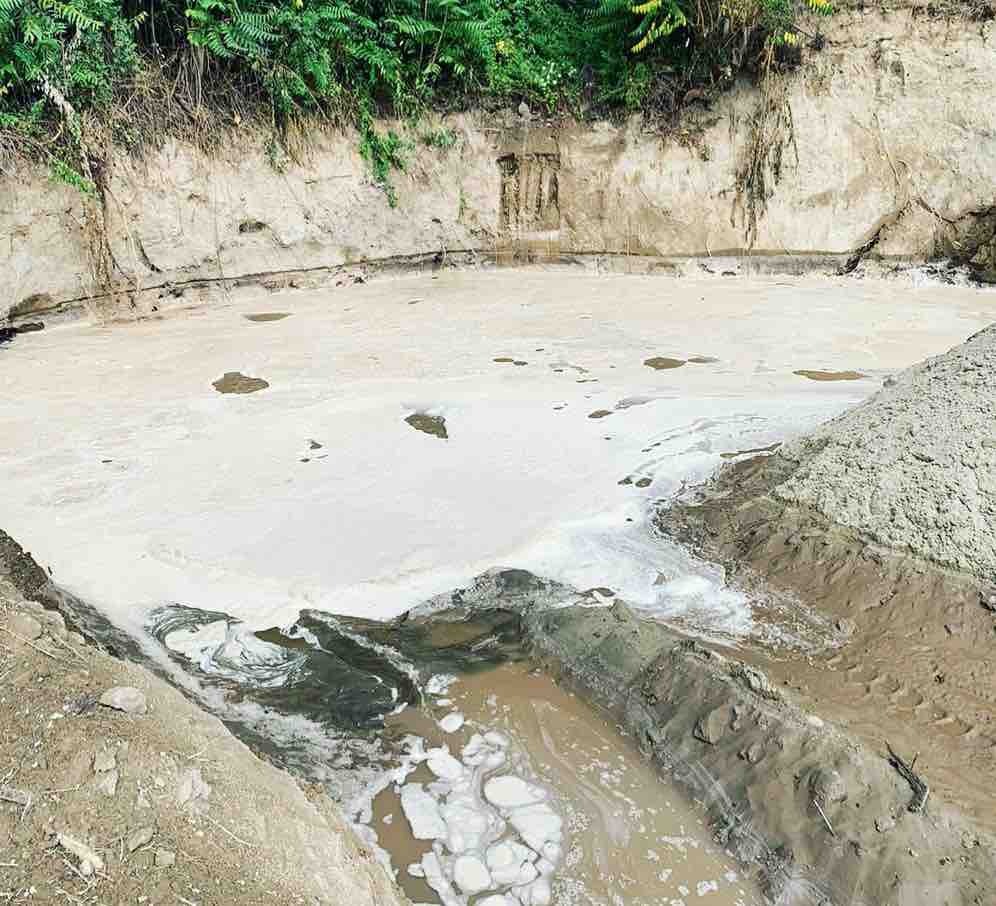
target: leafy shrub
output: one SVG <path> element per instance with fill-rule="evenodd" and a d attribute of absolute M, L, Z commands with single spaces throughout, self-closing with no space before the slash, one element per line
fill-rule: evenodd
<path fill-rule="evenodd" d="M 30 115 L 32 103 L 40 97 L 63 99 L 71 105 L 83 108 L 98 107 L 109 103 L 115 82 L 129 75 L 138 63 L 135 28 L 142 18 L 126 19 L 118 3 L 111 0 L 0 0 L 0 100 L 8 117 L 20 111 Z"/>
<path fill-rule="evenodd" d="M 794 22 L 801 3 L 825 13 L 831 0 L 160 0 L 142 13 L 143 0 L 0 0 L 0 152 L 12 142 L 3 133 L 34 137 L 50 156 L 58 142 L 79 142 L 77 113 L 101 115 L 154 79 L 173 86 L 196 82 L 196 92 L 161 90 L 173 105 L 173 95 L 204 132 L 208 108 L 226 91 L 241 99 L 233 108 L 264 112 L 280 136 L 298 114 L 313 114 L 356 123 L 375 180 L 394 198 L 388 174 L 403 163 L 407 151 L 397 134 L 380 135 L 371 125 L 378 112 L 413 119 L 427 106 L 514 105 L 524 98 L 542 110 L 607 113 L 639 110 L 671 116 L 691 87 L 722 86 L 743 68 L 762 71 L 785 62 L 797 40 Z M 116 135 L 128 131 L 128 114 L 118 114 Z M 446 148 L 442 133 L 428 143 Z"/>

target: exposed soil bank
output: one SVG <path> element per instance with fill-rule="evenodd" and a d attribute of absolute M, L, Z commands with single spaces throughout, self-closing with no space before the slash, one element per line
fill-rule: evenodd
<path fill-rule="evenodd" d="M 621 602 L 609 607 L 535 608 L 535 601 L 559 598 L 555 587 L 522 577 L 523 630 L 539 663 L 592 700 L 612 710 L 656 764 L 704 806 L 716 840 L 737 858 L 774 903 L 832 906 L 927 906 L 989 903 L 996 888 L 995 844 L 938 797 L 931 797 L 927 809 L 911 812 L 916 793 L 879 751 L 797 706 L 790 691 L 779 688 L 761 671 L 737 657 L 723 656 L 655 622 L 640 618 Z M 493 597 L 492 586 L 509 583 L 509 572 L 479 578 L 472 588 L 414 610 L 408 620 L 462 620 Z M 505 591 L 502 603 L 516 608 L 516 598 Z"/>
<path fill-rule="evenodd" d="M 0 888 L 7 902 L 194 903 L 206 906 L 330 903 L 399 906 L 406 901 L 382 868 L 355 838 L 325 794 L 302 789 L 291 777 L 257 758 L 215 718 L 204 713 L 172 687 L 139 666 L 116 659 L 88 645 L 55 613 L 25 600 L 18 588 L 29 593 L 41 591 L 46 576 L 16 544 L 0 531 L 0 788 Z M 98 703 L 115 686 L 137 690 L 138 711 L 129 714 Z"/>
<path fill-rule="evenodd" d="M 248 283 L 270 287 L 319 285 L 354 279 L 348 267 L 370 261 L 420 267 L 460 261 L 542 258 L 588 259 L 600 269 L 674 271 L 692 257 L 713 271 L 737 273 L 765 260 L 782 270 L 859 270 L 869 258 L 895 262 L 948 258 L 969 264 L 980 279 L 995 279 L 996 251 L 996 81 L 996 22 L 951 22 L 903 9 L 884 16 L 866 9 L 819 20 L 827 39 L 823 51 L 807 53 L 802 68 L 762 94 L 747 84 L 691 110 L 667 139 L 644 131 L 639 121 L 553 126 L 512 114 L 456 116 L 446 121 L 459 140 L 449 152 L 418 146 L 405 173 L 393 174 L 400 203 L 392 210 L 359 156 L 356 135 L 314 134 L 302 156 L 279 173 L 267 159 L 263 137 L 240 134 L 216 157 L 172 141 L 140 161 L 123 158 L 110 161 L 104 210 L 112 272 L 122 297 L 144 311 Z M 0 182 L 0 263 L 6 278 L 0 313 L 20 317 L 96 296 L 96 308 L 110 303 L 91 279 L 90 243 L 81 228 L 80 197 L 42 172 L 23 167 Z M 761 258 L 753 262 L 735 258 L 748 249 Z"/>
<path fill-rule="evenodd" d="M 887 753 L 888 746 L 916 761 L 916 771 L 931 789 L 926 811 L 942 822 L 944 803 L 958 807 L 981 832 L 996 829 L 996 727 L 992 724 L 996 687 L 991 661 L 995 625 L 992 611 L 993 531 L 991 358 L 996 347 L 996 330 L 988 328 L 953 350 L 895 376 L 876 396 L 800 441 L 769 455 L 733 464 L 660 515 L 662 529 L 727 567 L 729 578 L 760 596 L 799 599 L 837 627 L 841 644 L 795 658 L 754 645 L 746 654 L 800 705 L 844 727 L 868 752 Z M 949 885 L 920 899 L 888 899 L 882 886 L 869 902 L 990 902 L 996 893 L 993 840 L 969 834 L 960 853 L 923 859 L 924 846 L 904 838 L 912 829 L 927 834 L 923 816 L 904 814 L 897 801 L 884 819 L 863 805 L 859 816 L 844 808 L 826 813 L 840 836 L 842 819 L 873 835 L 861 845 L 866 852 L 891 850 L 894 863 L 869 873 L 864 884 L 885 884 L 894 873 L 903 879 L 923 870 L 921 882 Z M 957 842 L 956 824 L 949 835 L 933 827 L 930 840 Z M 957 861 L 968 858 L 981 873 L 973 879 Z"/>

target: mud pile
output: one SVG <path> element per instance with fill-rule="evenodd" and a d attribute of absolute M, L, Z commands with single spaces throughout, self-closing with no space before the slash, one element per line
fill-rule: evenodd
<path fill-rule="evenodd" d="M 974 334 L 966 343 L 886 380 L 884 388 L 865 403 L 839 417 L 780 453 L 799 466 L 772 491 L 775 497 L 786 502 L 811 507 L 838 524 L 852 528 L 889 547 L 910 552 L 941 565 L 996 582 L 996 325 Z"/>
<path fill-rule="evenodd" d="M 849 796 L 850 807 L 824 810 L 837 840 L 848 839 L 853 856 L 864 861 L 864 875 L 849 895 L 873 903 L 984 903 L 996 896 L 996 851 L 990 838 L 996 814 L 996 733 L 991 723 L 996 684 L 990 664 L 993 641 L 994 513 L 993 365 L 996 358 L 996 330 L 988 327 L 951 351 L 890 377 L 877 395 L 808 436 L 768 455 L 737 462 L 668 506 L 657 518 L 661 529 L 727 569 L 727 578 L 761 602 L 798 601 L 835 628 L 838 640 L 820 650 L 794 655 L 755 643 L 738 652 L 795 705 L 831 721 L 851 738 L 851 754 L 886 781 L 883 771 L 904 775 L 892 752 L 901 753 L 930 791 L 924 812 L 904 810 L 896 800 L 884 816 L 878 813 L 887 798 L 870 808 Z M 965 816 L 950 823 L 949 834 L 962 827 L 960 851 L 925 860 L 923 838 L 940 843 L 946 808 L 954 806 Z M 785 768 L 796 792 L 804 789 L 807 744 Z M 661 699 L 666 709 L 687 700 L 673 671 Z M 713 737 L 712 721 L 727 729 L 742 718 L 707 716 L 690 734 Z M 762 812 L 777 811 L 776 798 L 768 789 Z M 923 891 L 903 887 L 917 873 Z M 821 754 L 819 763 L 841 772 L 833 760 Z M 829 869 L 837 884 L 848 873 Z M 979 875 L 964 871 L 968 861 L 974 861 Z M 887 860 L 868 872 L 872 858 Z"/>

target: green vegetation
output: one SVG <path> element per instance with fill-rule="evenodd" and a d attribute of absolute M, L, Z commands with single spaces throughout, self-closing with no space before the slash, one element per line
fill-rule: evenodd
<path fill-rule="evenodd" d="M 444 110 L 476 105 L 499 107 L 526 101 L 534 111 L 588 115 L 642 110 L 656 117 L 672 117 L 692 88 L 707 92 L 725 86 L 742 70 L 761 72 L 792 63 L 798 51 L 795 21 L 803 0 L 323 0 L 22 0 L 0 0 L 0 154 L 26 153 L 49 160 L 54 175 L 90 192 L 99 173 L 94 149 L 116 143 L 136 148 L 182 124 L 199 139 L 250 119 L 268 124 L 275 138 L 267 153 L 276 164 L 285 160 L 286 135 L 303 116 L 357 125 L 374 178 L 392 196 L 389 178 L 392 168 L 403 168 L 409 146 L 395 133 L 380 134 L 372 124 L 379 113 L 414 120 L 427 108 Z M 454 142 L 445 129 L 422 133 L 422 141 L 444 150 Z M 806 0 L 812 8 L 827 12 L 829 0 Z"/>

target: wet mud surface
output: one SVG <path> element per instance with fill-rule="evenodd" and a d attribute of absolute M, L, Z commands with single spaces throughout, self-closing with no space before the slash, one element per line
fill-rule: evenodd
<path fill-rule="evenodd" d="M 679 368 L 686 364 L 686 360 L 674 358 L 657 356 L 649 358 L 644 361 L 644 365 L 655 370 L 669 370 Z"/>
<path fill-rule="evenodd" d="M 264 323 L 280 321 L 291 316 L 289 312 L 263 312 L 261 313 L 248 314 L 244 316 L 248 321 L 256 323 Z"/>
<path fill-rule="evenodd" d="M 251 394 L 265 389 L 270 386 L 266 380 L 259 378 L 246 376 L 238 372 L 227 372 L 219 379 L 213 382 L 212 386 L 221 394 Z"/>
<path fill-rule="evenodd" d="M 815 381 L 827 382 L 840 381 L 854 381 L 864 379 L 867 375 L 853 370 L 835 371 L 830 371 L 801 369 L 793 371 L 793 374 Z"/>
<path fill-rule="evenodd" d="M 448 433 L 446 425 L 446 419 L 441 416 L 436 416 L 423 413 L 415 413 L 405 418 L 405 422 L 410 426 L 416 430 L 444 440 L 448 438 Z"/>

